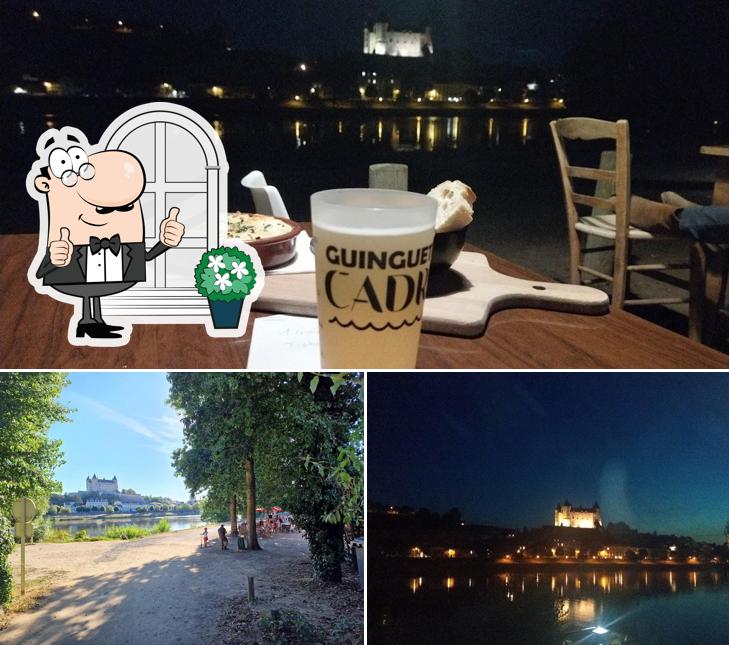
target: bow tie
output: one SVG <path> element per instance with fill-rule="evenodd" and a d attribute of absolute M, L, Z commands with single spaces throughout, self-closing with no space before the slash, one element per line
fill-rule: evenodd
<path fill-rule="evenodd" d="M 96 254 L 103 249 L 110 249 L 114 255 L 118 255 L 121 245 L 120 236 L 117 234 L 109 238 L 104 238 L 90 237 L 89 246 L 92 254 Z"/>

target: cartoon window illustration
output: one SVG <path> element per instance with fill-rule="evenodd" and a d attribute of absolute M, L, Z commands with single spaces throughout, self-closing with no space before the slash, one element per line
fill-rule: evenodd
<path fill-rule="evenodd" d="M 227 211 L 227 163 L 222 145 L 211 126 L 197 114 L 178 105 L 157 103 L 135 108 L 122 115 L 108 127 L 100 142 L 108 150 L 123 150 L 136 156 L 145 168 L 146 184 L 141 200 L 145 227 L 145 243 L 151 246 L 157 238 L 161 221 L 172 206 L 180 209 L 180 220 L 185 226 L 185 235 L 180 245 L 149 263 L 146 281 L 109 299 L 108 312 L 114 315 L 154 316 L 171 315 L 187 318 L 205 314 L 206 303 L 196 293 L 194 282 L 194 269 L 203 251 L 218 245 L 223 237 L 219 230 L 219 220 Z"/>

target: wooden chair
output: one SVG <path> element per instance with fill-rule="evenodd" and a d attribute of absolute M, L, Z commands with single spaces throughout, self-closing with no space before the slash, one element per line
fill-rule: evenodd
<path fill-rule="evenodd" d="M 581 274 L 585 273 L 612 283 L 612 305 L 620 309 L 627 305 L 637 305 L 674 304 L 688 302 L 688 298 L 659 298 L 625 299 L 630 272 L 639 271 L 662 271 L 687 267 L 685 264 L 628 264 L 630 256 L 630 242 L 634 240 L 661 240 L 660 236 L 629 225 L 631 189 L 629 124 L 625 119 L 614 122 L 595 119 L 574 117 L 552 121 L 550 125 L 559 161 L 567 214 L 570 251 L 570 283 L 581 284 Z M 564 145 L 564 140 L 587 140 L 610 139 L 615 141 L 615 169 L 595 168 L 570 165 Z M 609 248 L 614 251 L 612 275 L 583 264 L 583 257 L 586 252 L 604 251 Z M 612 185 L 611 197 L 584 194 L 574 191 L 573 179 L 589 180 L 601 183 L 603 191 L 606 182 Z M 611 246 L 584 248 L 583 241 L 586 236 L 594 236 L 613 241 Z M 580 216 L 578 206 L 588 207 L 593 210 Z"/>

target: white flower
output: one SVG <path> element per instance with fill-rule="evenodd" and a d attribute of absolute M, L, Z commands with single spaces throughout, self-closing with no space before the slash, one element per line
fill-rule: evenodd
<path fill-rule="evenodd" d="M 232 264 L 232 273 L 235 274 L 238 279 L 241 279 L 243 275 L 247 275 L 250 273 L 246 267 L 244 262 L 242 260 L 240 263 L 233 261 Z"/>
<path fill-rule="evenodd" d="M 225 291 L 227 287 L 232 287 L 232 282 L 230 279 L 230 273 L 221 274 L 217 273 L 216 274 L 215 286 L 220 286 L 221 292 Z"/>
<path fill-rule="evenodd" d="M 208 268 L 212 268 L 217 273 L 219 269 L 224 269 L 225 267 L 222 254 L 217 256 L 210 256 L 209 261 Z"/>

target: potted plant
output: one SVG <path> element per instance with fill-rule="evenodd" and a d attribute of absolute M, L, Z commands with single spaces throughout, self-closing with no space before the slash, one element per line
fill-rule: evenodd
<path fill-rule="evenodd" d="M 214 329 L 234 329 L 238 327 L 244 300 L 252 291 L 256 283 L 257 276 L 253 261 L 248 253 L 233 246 L 222 246 L 203 253 L 200 261 L 195 270 L 195 282 L 198 293 L 208 299 Z"/>

